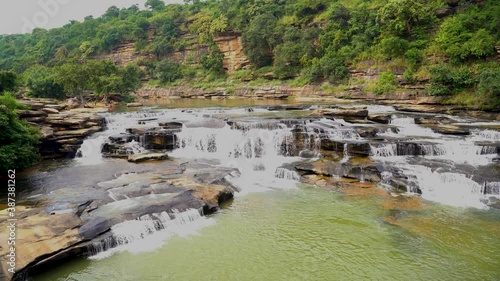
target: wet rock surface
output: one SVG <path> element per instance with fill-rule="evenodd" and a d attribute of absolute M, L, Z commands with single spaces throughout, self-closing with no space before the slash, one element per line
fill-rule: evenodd
<path fill-rule="evenodd" d="M 400 210 L 413 211 L 426 208 L 425 200 L 482 208 L 500 206 L 500 167 L 498 161 L 500 149 L 500 129 L 493 124 L 483 124 L 482 120 L 459 118 L 441 114 L 431 115 L 411 111 L 411 106 L 399 112 L 392 107 L 370 106 L 294 106 L 239 108 L 142 110 L 105 116 L 109 122 L 109 134 L 98 134 L 104 140 L 97 143 L 97 156 L 104 156 L 103 162 L 110 165 L 108 178 L 80 186 L 84 179 L 75 178 L 72 188 L 65 185 L 51 186 L 50 194 L 34 198 L 41 205 L 22 210 L 22 218 L 31 218 L 25 222 L 27 227 L 35 220 L 46 221 L 48 216 L 54 219 L 43 231 L 47 234 L 40 239 L 33 233 L 27 231 L 24 237 L 33 250 L 20 265 L 39 267 L 76 255 L 88 255 L 91 248 L 108 249 L 117 245 L 110 228 L 124 222 L 164 212 L 173 217 L 176 211 L 195 209 L 209 213 L 218 209 L 221 203 L 230 199 L 238 191 L 244 192 L 247 184 L 255 182 L 256 191 L 269 186 L 269 190 L 281 189 L 272 185 L 283 180 L 288 188 L 300 182 L 343 193 L 349 197 L 372 196 L 381 199 L 381 208 L 388 211 Z M 77 118 L 54 118 L 65 111 L 53 115 L 39 109 L 46 114 L 29 118 L 43 118 L 58 126 L 71 127 L 71 133 L 48 126 L 41 127 L 42 135 L 70 146 L 79 146 L 84 135 L 90 134 L 96 129 L 91 120 L 82 121 Z M 96 167 L 91 173 L 103 177 Z M 147 161 L 138 165 L 127 161 Z M 111 169 L 115 165 L 124 165 L 122 169 Z M 89 156 L 84 153 L 82 159 Z"/>
<path fill-rule="evenodd" d="M 164 162 L 159 170 L 152 164 L 143 172 L 122 173 L 114 179 L 101 182 L 90 188 L 83 188 L 76 186 L 58 189 L 48 194 L 42 194 L 29 200 L 39 202 L 27 208 L 21 207 L 17 209 L 17 267 L 18 273 L 30 268 L 41 267 L 64 258 L 89 255 L 89 242 L 97 243 L 107 237 L 113 226 L 125 221 L 152 214 L 182 212 L 188 210 L 196 210 L 208 214 L 218 210 L 220 204 L 232 198 L 235 190 L 225 179 L 235 169 L 217 168 L 210 164 L 193 161 L 184 162 L 176 160 Z M 3 220 L 0 224 L 2 228 L 0 235 L 6 235 L 8 221 Z M 8 248 L 0 248 L 0 257 L 3 264 Z M 200 170 L 212 176 L 197 180 Z M 6 209 L 0 212 L 3 218 L 6 214 Z M 4 269 L 5 276 L 10 276 Z"/>
<path fill-rule="evenodd" d="M 30 108 L 30 110 L 19 110 L 19 117 L 39 129 L 40 133 L 40 153 L 44 159 L 71 158 L 75 156 L 81 144 L 85 138 L 104 129 L 105 125 L 105 119 L 98 114 L 108 110 L 100 108 L 73 108 L 64 104 L 61 104 L 54 100 L 36 99 L 19 101 Z"/>

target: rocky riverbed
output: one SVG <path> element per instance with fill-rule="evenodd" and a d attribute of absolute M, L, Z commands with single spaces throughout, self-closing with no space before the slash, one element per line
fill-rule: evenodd
<path fill-rule="evenodd" d="M 43 159 L 70 158 L 74 157 L 86 137 L 103 130 L 105 126 L 105 121 L 103 117 L 98 115 L 98 113 L 106 112 L 107 108 L 79 108 L 79 104 L 73 100 L 63 103 L 54 100 L 40 99 L 25 99 L 20 101 L 30 109 L 18 111 L 20 118 L 26 121 L 40 130 L 40 151 Z"/>
<path fill-rule="evenodd" d="M 201 215 L 217 211 L 223 202 L 247 193 L 291 188 L 299 182 L 347 193 L 361 193 L 386 198 L 387 208 L 412 208 L 422 203 L 401 204 L 397 197 L 413 198 L 461 207 L 498 208 L 500 195 L 499 155 L 500 151 L 500 124 L 468 117 L 460 117 L 443 114 L 425 114 L 401 111 L 389 106 L 357 105 L 294 105 L 231 108 L 177 109 L 159 110 L 144 108 L 118 113 L 102 113 L 98 118 L 106 121 L 106 130 L 94 134 L 83 141 L 77 158 L 56 168 L 47 167 L 36 173 L 26 185 L 32 187 L 23 196 L 23 207 L 18 210 L 19 248 L 18 277 L 31 270 L 40 270 L 73 257 L 98 255 L 171 227 L 171 221 L 189 222 Z M 76 127 L 58 124 L 61 133 L 70 136 Z M 83 118 L 86 127 L 93 121 Z M 45 120 L 56 120 L 48 114 Z M 8 249 L 2 249 L 2 257 Z"/>

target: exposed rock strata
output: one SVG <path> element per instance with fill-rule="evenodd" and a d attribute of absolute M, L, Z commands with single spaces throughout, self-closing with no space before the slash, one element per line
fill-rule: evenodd
<path fill-rule="evenodd" d="M 105 119 L 97 114 L 107 110 L 102 108 L 77 108 L 65 110 L 65 108 L 73 106 L 60 104 L 52 100 L 33 99 L 20 101 L 31 109 L 27 110 L 19 110 L 19 117 L 39 129 L 40 135 L 40 151 L 43 158 L 50 159 L 68 157 L 74 157 L 84 139 L 94 133 L 102 130 L 105 125 Z"/>
<path fill-rule="evenodd" d="M 190 209 L 200 210 L 206 214 L 216 211 L 221 203 L 233 198 L 234 188 L 224 179 L 233 172 L 233 169 L 215 168 L 211 165 L 202 163 L 185 163 L 174 160 L 163 162 L 163 169 L 140 173 L 125 173 L 115 179 L 99 183 L 93 188 L 70 187 L 57 190 L 48 195 L 42 195 L 35 198 L 39 203 L 27 208 L 21 207 L 17 209 L 17 273 L 15 280 L 21 280 L 23 272 L 31 268 L 44 267 L 70 257 L 90 255 L 91 244 L 99 243 L 108 237 L 112 226 L 127 220 L 132 220 L 150 214 L 181 212 Z M 3 275 L 8 278 L 11 276 L 5 267 L 5 258 L 8 248 L 0 248 L 0 258 Z M 0 234 L 8 238 L 7 220 L 0 223 Z M 196 177 L 201 173 L 207 173 L 213 176 L 200 180 Z M 7 214 L 5 209 L 0 214 L 3 218 Z"/>

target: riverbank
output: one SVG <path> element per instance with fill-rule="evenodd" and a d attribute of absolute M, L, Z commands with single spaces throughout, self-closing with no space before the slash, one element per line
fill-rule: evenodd
<path fill-rule="evenodd" d="M 72 158 L 76 155 L 85 138 L 97 132 L 102 131 L 105 127 L 105 120 L 99 113 L 107 112 L 107 109 L 102 107 L 83 107 L 72 99 L 63 102 L 49 99 L 22 99 L 18 101 L 29 108 L 25 110 L 18 110 L 18 114 L 20 119 L 39 129 L 40 135 L 39 151 L 43 159 Z"/>
<path fill-rule="evenodd" d="M 465 115 L 490 120 L 500 120 L 500 108 L 480 109 L 476 107 L 461 104 L 451 103 L 447 98 L 428 96 L 423 92 L 424 86 L 407 86 L 400 91 L 395 93 L 379 95 L 364 91 L 362 85 L 339 87 L 340 91 L 336 93 L 329 84 L 321 85 L 308 85 L 300 87 L 295 87 L 286 85 L 274 86 L 252 86 L 241 84 L 237 86 L 209 88 L 184 86 L 174 86 L 167 88 L 156 88 L 145 86 L 139 89 L 134 95 L 141 104 L 154 105 L 167 100 L 180 99 L 221 100 L 246 99 L 269 100 L 290 100 L 286 103 L 358 103 L 375 104 L 395 106 L 398 110 L 407 112 L 436 113 L 459 115 Z M 370 81 L 378 78 L 374 76 Z"/>

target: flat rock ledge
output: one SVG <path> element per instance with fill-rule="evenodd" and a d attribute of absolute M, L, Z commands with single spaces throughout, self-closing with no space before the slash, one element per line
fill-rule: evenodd
<path fill-rule="evenodd" d="M 140 173 L 124 173 L 115 179 L 112 175 L 109 180 L 98 183 L 96 186 L 87 188 L 71 187 L 56 190 L 48 194 L 42 194 L 35 197 L 36 203 L 25 207 L 20 203 L 17 209 L 16 274 L 11 274 L 8 270 L 7 259 L 8 247 L 0 247 L 0 280 L 22 280 L 26 273 L 34 271 L 42 271 L 73 258 L 92 255 L 95 245 L 103 244 L 106 238 L 112 235 L 111 227 L 122 222 L 139 218 L 148 215 L 164 213 L 175 217 L 175 213 L 194 209 L 203 214 L 209 214 L 218 210 L 221 203 L 232 199 L 236 188 L 226 179 L 238 172 L 234 169 L 214 167 L 213 163 L 205 163 L 201 161 L 183 162 L 179 160 L 161 162 L 161 169 L 156 169 L 157 165 L 151 165 L 151 169 Z M 8 237 L 8 222 L 3 219 L 0 223 L 0 236 Z M 0 214 L 1 219 L 8 216 L 5 209 Z"/>
<path fill-rule="evenodd" d="M 38 128 L 40 133 L 40 151 L 41 155 L 44 159 L 69 158 L 74 158 L 84 139 L 92 134 L 103 130 L 105 126 L 105 119 L 98 113 L 107 112 L 106 108 L 75 108 L 71 99 L 65 105 L 55 100 L 43 99 L 25 99 L 19 101 L 30 109 L 24 110 L 19 110 L 18 113 L 21 119 L 26 121 L 33 126 Z"/>
<path fill-rule="evenodd" d="M 137 154 L 129 155 L 128 158 L 128 162 L 137 163 L 139 163 L 149 161 L 159 161 L 168 159 L 168 154 L 164 153 L 149 153 L 145 154 Z"/>

